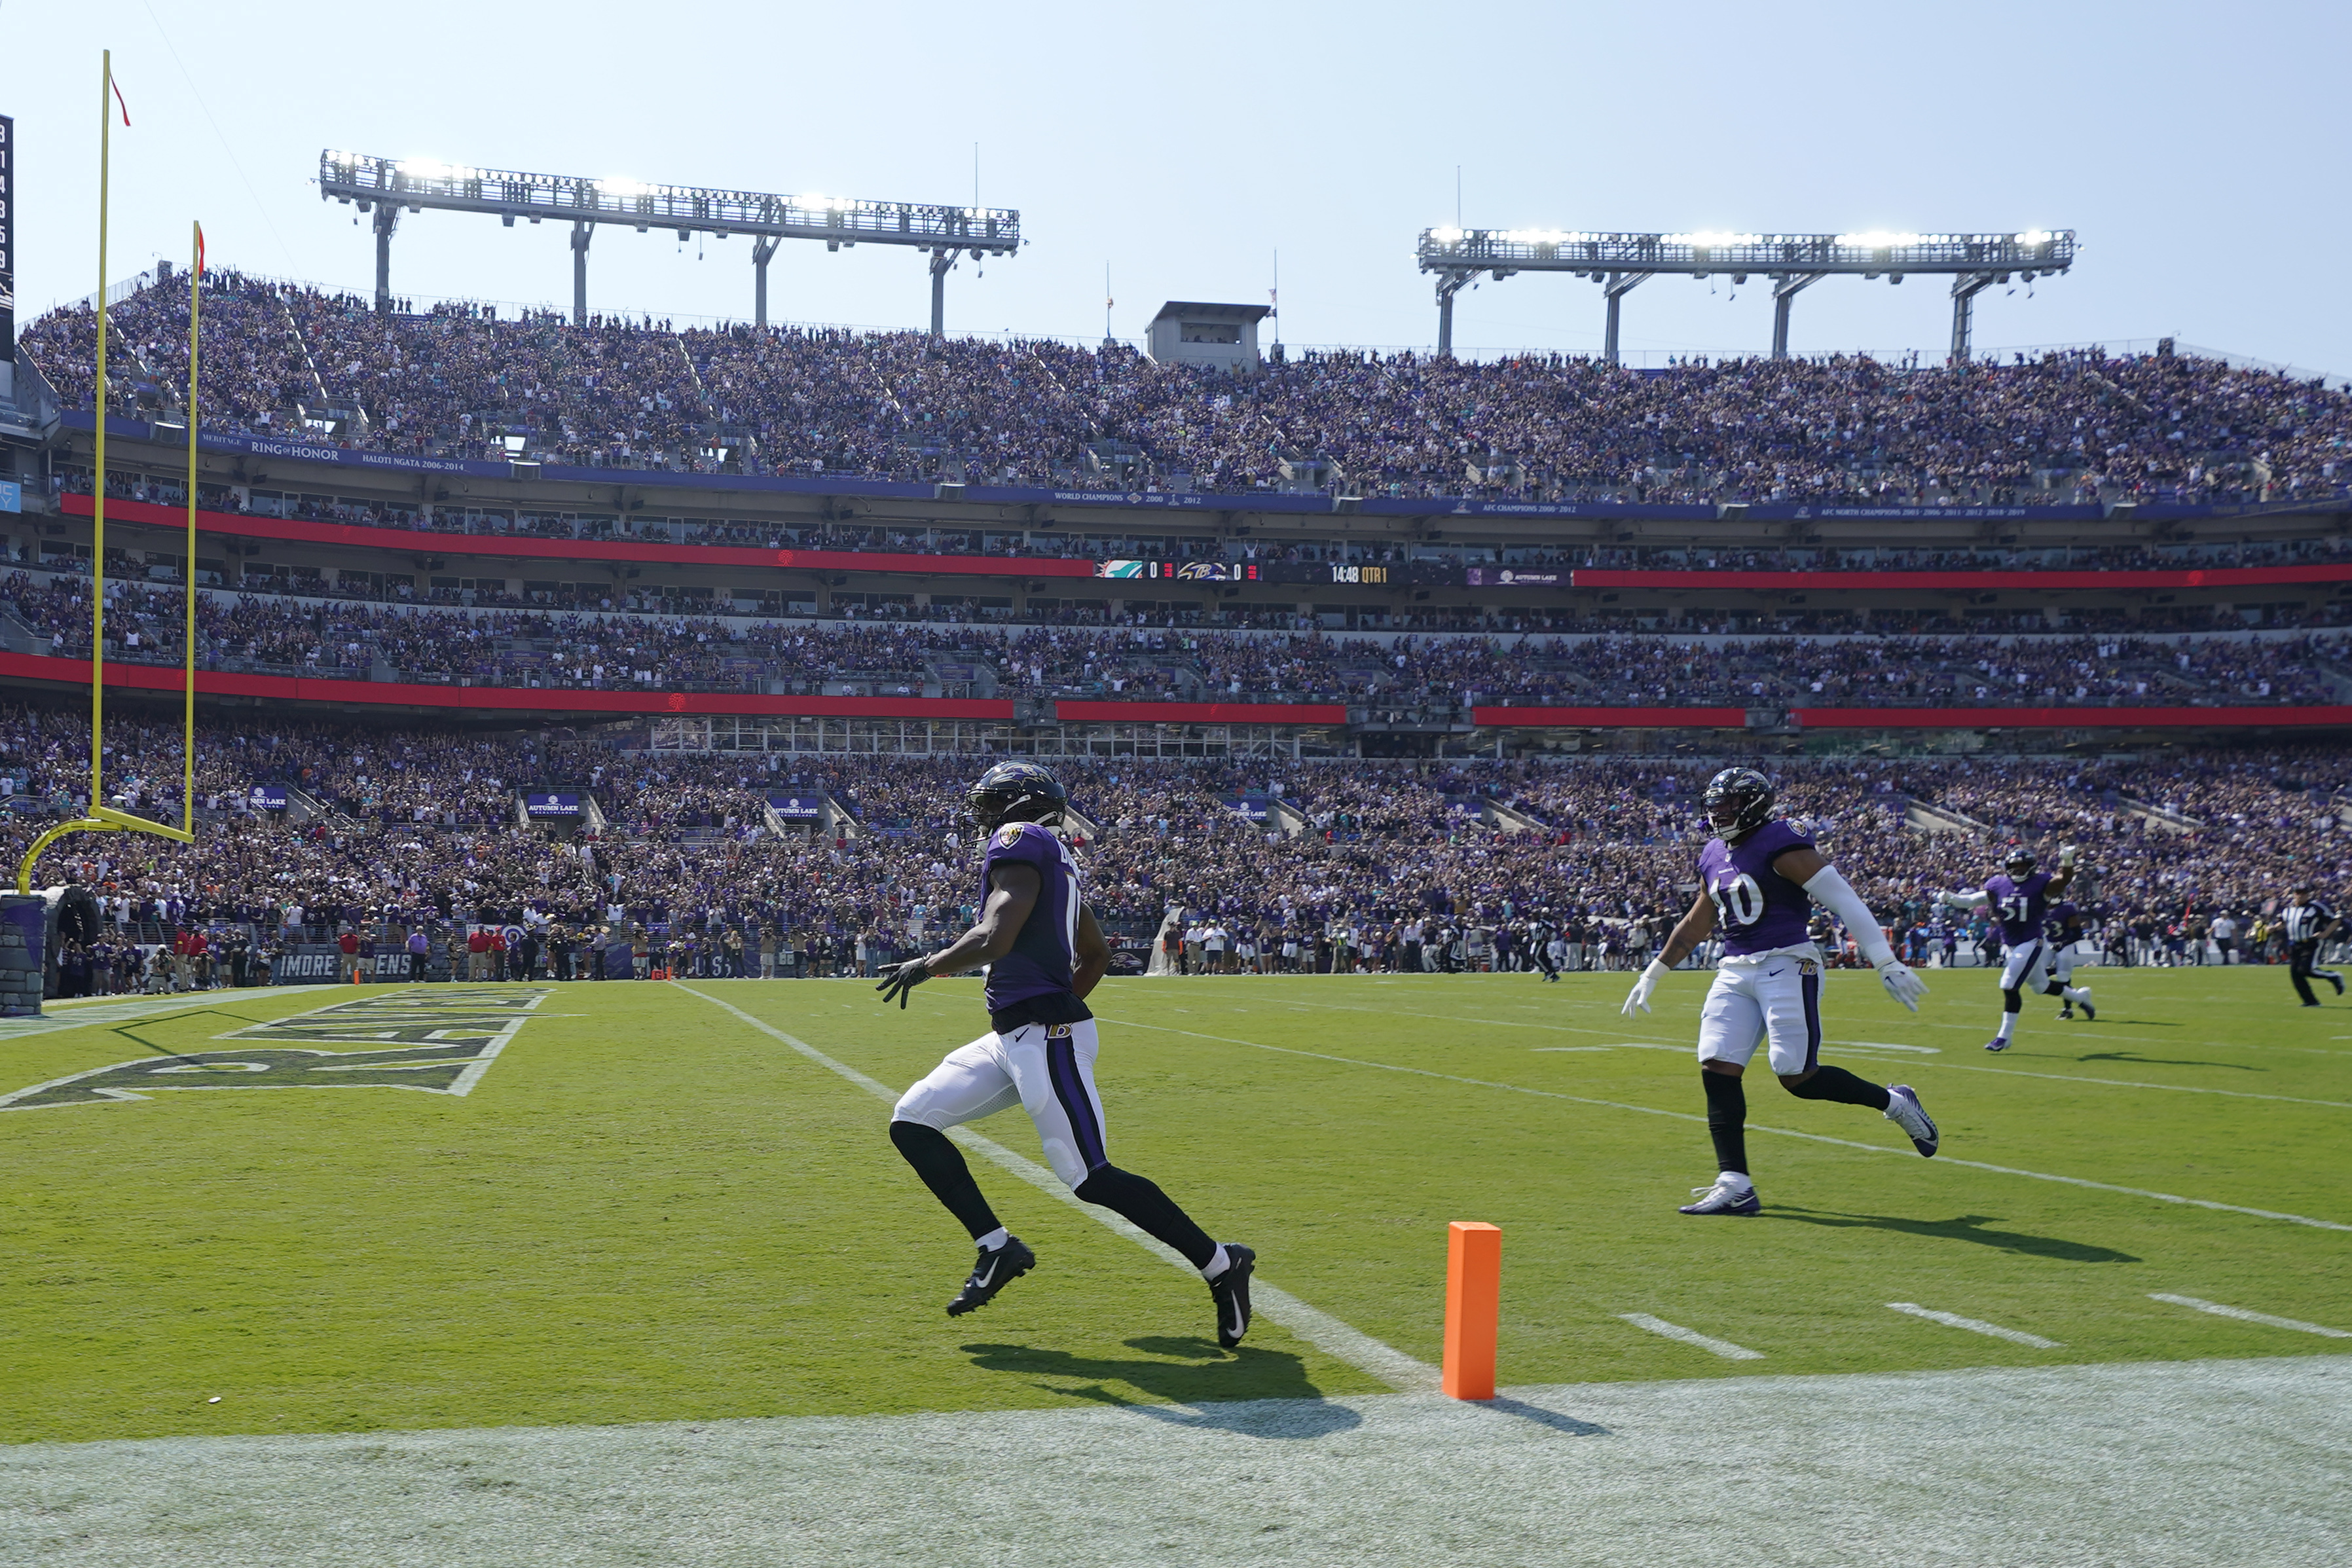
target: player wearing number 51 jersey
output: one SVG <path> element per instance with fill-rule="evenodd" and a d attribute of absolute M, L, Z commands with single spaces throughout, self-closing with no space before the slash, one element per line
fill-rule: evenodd
<path fill-rule="evenodd" d="M 1656 983 L 1714 930 L 1723 932 L 1723 956 L 1701 1011 L 1698 1055 L 1719 1176 L 1681 1212 L 1696 1215 L 1753 1215 L 1761 1207 L 1748 1169 L 1744 1136 L 1746 1106 L 1741 1075 L 1760 1043 L 1783 1086 L 1797 1097 L 1876 1108 L 1903 1129 L 1924 1156 L 1937 1152 L 1938 1132 L 1908 1086 L 1882 1087 L 1820 1061 L 1822 954 L 1807 936 L 1809 910 L 1816 901 L 1843 920 L 1892 997 L 1913 1011 L 1927 988 L 1895 956 L 1874 915 L 1806 834 L 1775 816 L 1772 783 L 1753 768 L 1727 768 L 1711 779 L 1702 800 L 1717 834 L 1700 853 L 1701 893 L 1633 988 L 1622 1011 L 1648 1011 Z"/>
<path fill-rule="evenodd" d="M 1984 1049 L 1997 1053 L 2008 1049 L 2026 987 L 2063 998 L 2066 1007 L 2081 1006 L 2086 1019 L 2096 1020 L 2089 987 L 2074 988 L 2051 973 L 2053 953 L 2044 931 L 2050 899 L 2066 890 L 2074 880 L 2075 851 L 2072 846 L 2061 846 L 2059 872 L 2054 874 L 2035 871 L 2036 857 L 2021 848 L 2011 851 L 2004 862 L 2004 872 L 1989 879 L 1982 888 L 1944 894 L 1941 902 L 1961 910 L 1989 905 L 2000 925 L 2003 941 L 2003 962 L 2000 982 L 2004 1006 L 1997 1032 Z"/>
<path fill-rule="evenodd" d="M 1221 1345 L 1235 1348 L 1249 1327 L 1255 1253 L 1244 1245 L 1215 1242 L 1153 1182 L 1108 1162 L 1102 1106 L 1092 1075 L 1097 1051 L 1096 1023 L 1083 999 L 1103 977 L 1110 957 L 1108 943 L 1081 897 L 1077 865 L 1048 824 L 1061 819 L 1067 794 L 1047 768 L 1029 762 L 1005 762 L 991 768 L 970 790 L 969 805 L 988 842 L 982 873 L 983 905 L 979 922 L 948 948 L 894 967 L 877 988 L 901 1004 L 919 983 L 984 964 L 991 1030 L 952 1052 L 898 1101 L 888 1132 L 894 1144 L 930 1190 L 969 1230 L 979 1250 L 975 1267 L 946 1312 L 956 1316 L 975 1310 L 1035 1265 L 1035 1254 L 999 1222 L 945 1130 L 1020 1104 L 1035 1125 L 1047 1163 L 1080 1200 L 1108 1207 L 1187 1259 L 1209 1283 Z"/>

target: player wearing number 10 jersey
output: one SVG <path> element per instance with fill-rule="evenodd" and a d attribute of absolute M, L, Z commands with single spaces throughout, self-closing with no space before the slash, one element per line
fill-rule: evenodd
<path fill-rule="evenodd" d="M 1761 1208 L 1746 1160 L 1743 1071 L 1760 1042 L 1783 1086 L 1797 1096 L 1876 1108 L 1903 1129 L 1924 1156 L 1937 1153 L 1939 1134 L 1908 1086 L 1882 1087 L 1820 1060 L 1822 953 L 1807 936 L 1809 908 L 1816 900 L 1843 922 L 1895 999 L 1913 1011 L 1927 988 L 1893 953 L 1874 915 L 1803 831 L 1775 817 L 1772 783 L 1754 768 L 1727 768 L 1713 778 L 1702 800 L 1717 834 L 1700 855 L 1702 892 L 1634 987 L 1622 1011 L 1647 1011 L 1657 981 L 1717 928 L 1724 936 L 1723 956 L 1701 1011 L 1698 1055 L 1719 1176 L 1680 1212 L 1696 1215 L 1753 1215 Z"/>

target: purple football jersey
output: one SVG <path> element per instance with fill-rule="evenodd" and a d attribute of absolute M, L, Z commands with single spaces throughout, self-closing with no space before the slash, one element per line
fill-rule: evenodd
<path fill-rule="evenodd" d="M 2020 946 L 2041 938 L 2046 913 L 2045 891 L 2052 879 L 2051 873 L 2036 871 L 2020 883 L 2002 873 L 1989 879 L 1984 888 L 1986 897 L 2000 925 L 2005 946 Z"/>
<path fill-rule="evenodd" d="M 985 987 L 985 1005 L 992 1013 L 1043 997 L 1072 994 L 1075 936 L 1079 902 L 1077 866 L 1062 842 L 1049 829 L 1032 823 L 1006 823 L 992 834 L 982 869 L 983 902 L 998 867 L 1015 863 L 1031 867 L 1040 876 L 1040 893 L 1009 954 L 989 966 Z"/>
<path fill-rule="evenodd" d="M 1748 956 L 1806 943 L 1811 899 L 1803 888 L 1775 872 L 1772 862 L 1792 850 L 1813 848 L 1812 840 L 1784 821 L 1771 821 L 1731 846 L 1719 837 L 1706 844 L 1698 861 L 1702 882 L 1714 904 L 1727 956 Z"/>
<path fill-rule="evenodd" d="M 2061 902 L 2050 906 L 2047 913 L 2046 934 L 2053 943 L 2068 943 L 2078 939 L 2082 929 L 2079 909 L 2070 902 Z"/>

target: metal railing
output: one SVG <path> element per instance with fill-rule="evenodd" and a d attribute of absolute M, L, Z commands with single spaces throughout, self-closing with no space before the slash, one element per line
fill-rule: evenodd
<path fill-rule="evenodd" d="M 1464 269 L 1551 270 L 1612 272 L 1889 274 L 1984 271 L 2063 272 L 2075 259 L 2074 231 L 2031 231 L 2009 234 L 1915 234 L 1778 235 L 1608 233 L 1436 228 L 1423 231 L 1416 250 L 1423 270 Z"/>
<path fill-rule="evenodd" d="M 1010 209 L 866 201 L 814 195 L 792 195 L 474 168 L 329 151 L 320 154 L 319 183 L 322 198 L 528 217 L 677 229 L 681 233 L 736 233 L 823 240 L 836 244 L 875 243 L 1008 253 L 1020 246 L 1020 214 Z"/>

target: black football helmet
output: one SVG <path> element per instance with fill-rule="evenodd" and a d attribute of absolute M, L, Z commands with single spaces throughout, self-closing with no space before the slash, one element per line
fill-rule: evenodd
<path fill-rule="evenodd" d="M 1028 761 L 1005 761 L 991 767 L 968 790 L 967 802 L 982 831 L 990 832 L 1007 821 L 1026 821 L 1046 826 L 1059 821 L 1068 803 L 1067 791 L 1046 768 Z"/>
<path fill-rule="evenodd" d="M 2032 852 L 2021 847 L 2013 847 L 2003 862 L 2004 870 L 2013 878 L 2022 878 L 2032 874 L 2037 863 L 2037 858 Z"/>
<path fill-rule="evenodd" d="M 1741 836 L 1763 825 L 1772 815 L 1776 795 L 1770 780 L 1759 770 L 1747 768 L 1727 768 L 1716 774 L 1703 792 L 1702 802 L 1712 826 L 1719 835 L 1728 838 Z"/>

